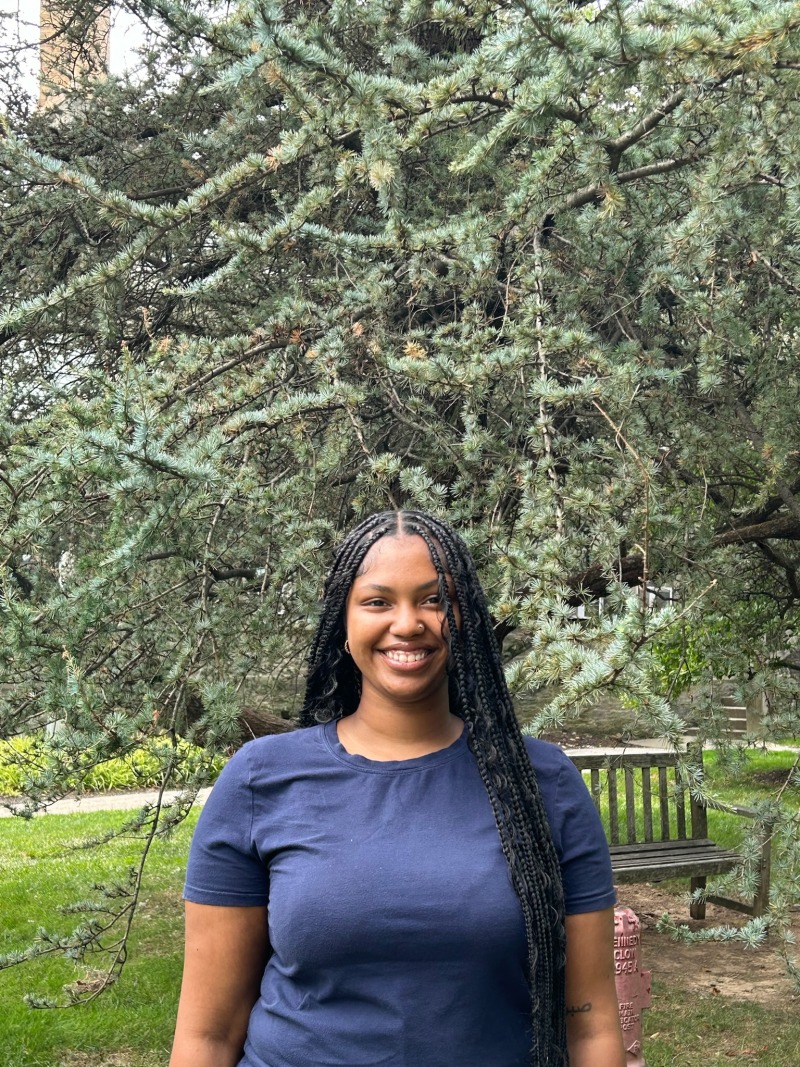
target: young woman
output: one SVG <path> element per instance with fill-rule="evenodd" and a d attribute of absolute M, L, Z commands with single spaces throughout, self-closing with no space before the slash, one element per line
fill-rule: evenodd
<path fill-rule="evenodd" d="M 230 760 L 203 810 L 192 845 L 186 883 L 186 958 L 171 1067 L 624 1067 L 612 958 L 614 890 L 604 834 L 581 776 L 557 747 L 520 735 L 484 597 L 468 549 L 445 522 L 411 511 L 374 515 L 355 528 L 340 546 L 327 581 L 322 613 L 310 657 L 301 731 L 250 741 Z"/>

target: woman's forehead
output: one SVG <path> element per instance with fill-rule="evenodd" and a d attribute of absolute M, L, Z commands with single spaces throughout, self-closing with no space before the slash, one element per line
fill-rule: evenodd
<path fill-rule="evenodd" d="M 358 577 L 377 567 L 385 567 L 394 568 L 411 565 L 422 567 L 428 567 L 436 574 L 435 568 L 428 546 L 423 538 L 416 534 L 403 533 L 396 535 L 385 535 L 375 542 L 366 553 L 357 573 Z"/>
<path fill-rule="evenodd" d="M 431 550 L 425 539 L 418 534 L 405 532 L 395 535 L 386 535 L 375 542 L 366 553 L 355 575 L 354 582 L 371 571 L 380 570 L 387 572 L 394 572 L 400 575 L 410 567 L 419 572 L 425 571 L 432 578 L 436 578 L 439 572 L 431 555 Z M 447 583 L 448 587 L 452 588 L 452 577 L 442 548 L 435 540 L 431 539 Z"/>

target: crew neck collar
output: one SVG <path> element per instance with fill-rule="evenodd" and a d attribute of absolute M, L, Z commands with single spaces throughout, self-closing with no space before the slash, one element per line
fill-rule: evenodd
<path fill-rule="evenodd" d="M 323 724 L 323 735 L 327 748 L 337 760 L 354 768 L 368 773 L 387 774 L 409 773 L 430 768 L 457 758 L 468 750 L 466 725 L 458 738 L 446 747 L 424 755 L 404 760 L 382 761 L 373 760 L 361 755 L 349 753 L 339 741 L 336 719 Z"/>

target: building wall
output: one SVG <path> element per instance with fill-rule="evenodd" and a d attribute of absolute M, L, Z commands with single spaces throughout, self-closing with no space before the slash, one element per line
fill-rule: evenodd
<path fill-rule="evenodd" d="M 40 70 L 39 107 L 54 107 L 64 101 L 64 91 L 73 87 L 83 78 L 89 76 L 103 76 L 108 69 L 110 22 L 110 8 L 98 1 L 71 5 L 42 0 L 40 11 Z"/>

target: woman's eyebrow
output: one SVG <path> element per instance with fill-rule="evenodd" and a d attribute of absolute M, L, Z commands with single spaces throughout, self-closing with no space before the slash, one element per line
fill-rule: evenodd
<path fill-rule="evenodd" d="M 390 593 L 394 591 L 392 587 L 377 583 L 364 583 L 363 588 L 369 589 L 385 593 Z M 438 588 L 439 583 L 438 579 L 432 579 L 431 581 L 424 583 L 416 588 L 414 592 L 421 592 L 428 589 Z"/>

